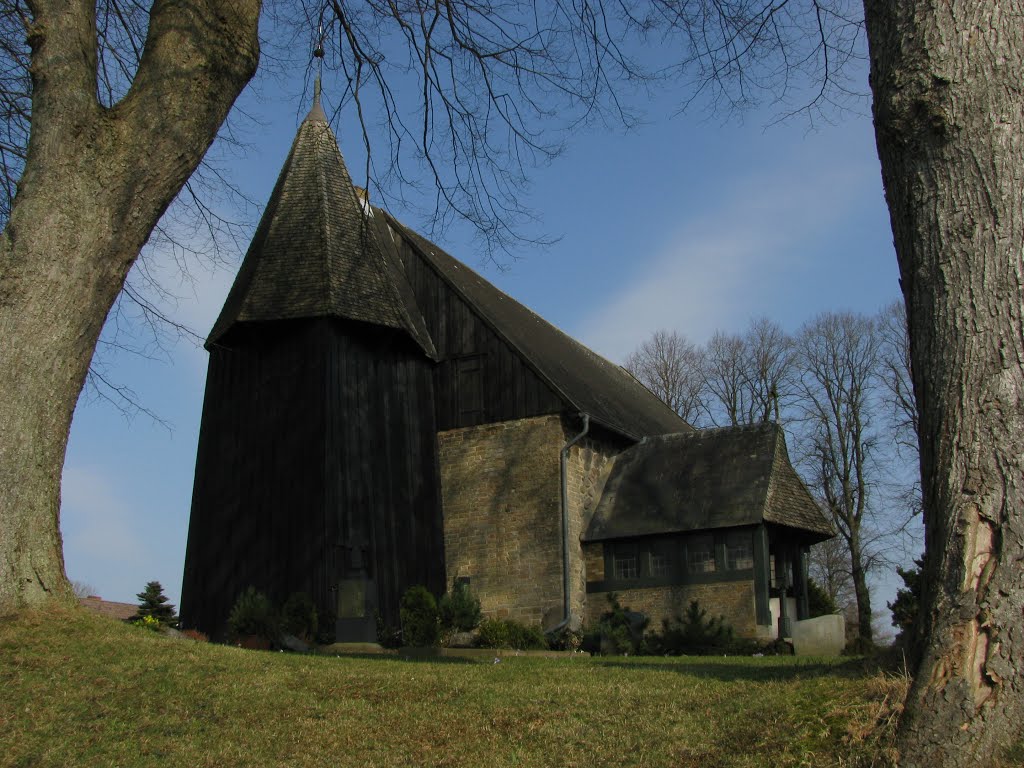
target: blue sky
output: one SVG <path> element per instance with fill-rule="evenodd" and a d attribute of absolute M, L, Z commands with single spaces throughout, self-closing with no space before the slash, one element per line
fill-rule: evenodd
<path fill-rule="evenodd" d="M 717 329 L 741 333 L 752 318 L 766 314 L 791 330 L 825 309 L 873 312 L 899 296 L 896 264 L 869 117 L 850 115 L 812 131 L 801 117 L 767 128 L 771 112 L 748 112 L 740 125 L 685 115 L 670 118 L 675 102 L 669 94 L 648 104 L 648 123 L 630 132 L 599 128 L 574 136 L 562 158 L 532 173 L 527 205 L 543 215 L 542 230 L 562 238 L 549 248 L 524 250 L 500 269 L 483 261 L 468 232 L 456 228 L 437 241 L 518 300 L 616 363 L 654 331 L 670 327 L 702 343 Z M 89 583 L 106 599 L 132 602 L 147 580 L 160 580 L 173 603 L 179 602 L 207 353 L 184 340 L 154 361 L 125 355 L 109 359 L 108 375 L 134 390 L 142 403 L 171 425 L 170 430 L 141 415 L 129 420 L 103 402 L 83 397 L 76 411 L 64 471 L 62 526 L 68 577 Z M 252 146 L 229 161 L 237 180 L 260 205 L 266 201 L 304 111 L 301 73 L 256 97 L 245 95 L 240 103 L 265 124 L 249 132 Z M 195 283 L 170 281 L 178 298 L 172 314 L 205 336 L 219 310 L 241 257 L 238 253 L 228 268 L 194 271 Z M 354 127 L 343 121 L 338 140 L 357 180 L 359 143 Z M 874 600 L 880 609 L 893 593 L 890 579 Z M 393 213 L 415 226 L 418 222 L 400 209 Z"/>

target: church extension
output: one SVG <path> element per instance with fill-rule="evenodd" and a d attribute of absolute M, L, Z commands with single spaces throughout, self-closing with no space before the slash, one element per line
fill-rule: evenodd
<path fill-rule="evenodd" d="M 657 621 L 697 599 L 714 615 L 723 614 L 741 637 L 788 637 L 791 621 L 807 618 L 807 547 L 834 534 L 790 464 L 782 431 L 774 424 L 696 431 L 626 372 L 572 339 L 361 196 L 353 185 L 325 115 L 317 103 L 300 127 L 258 228 L 206 346 L 210 356 L 198 452 L 181 603 L 182 624 L 220 637 L 238 594 L 253 585 L 279 603 L 295 591 L 311 595 L 321 616 L 335 616 L 337 640 L 375 640 L 376 619 L 397 627 L 400 596 L 418 583 L 439 595 L 459 580 L 468 581 L 485 614 L 553 627 L 594 623 L 607 607 L 607 592 Z"/>

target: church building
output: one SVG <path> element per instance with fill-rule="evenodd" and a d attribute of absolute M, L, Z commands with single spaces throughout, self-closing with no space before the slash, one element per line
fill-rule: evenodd
<path fill-rule="evenodd" d="M 378 624 L 399 625 L 399 599 L 410 586 L 423 585 L 439 596 L 459 580 L 468 582 L 487 616 L 508 617 L 550 629 L 596 623 L 614 590 L 625 604 L 660 620 L 697 599 L 713 614 L 723 614 L 742 637 L 788 636 L 791 621 L 807 618 L 807 548 L 835 534 L 789 463 L 783 431 L 775 424 L 696 431 L 624 370 L 569 337 L 432 243 L 370 203 L 352 183 L 325 114 L 317 102 L 302 123 L 230 293 L 206 343 L 209 359 L 181 602 L 182 624 L 221 638 L 234 600 L 251 585 L 279 604 L 294 591 L 308 593 L 341 640 L 374 641 Z"/>

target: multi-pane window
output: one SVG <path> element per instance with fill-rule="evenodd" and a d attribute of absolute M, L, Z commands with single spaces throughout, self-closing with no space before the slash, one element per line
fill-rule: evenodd
<path fill-rule="evenodd" d="M 687 559 L 687 571 L 692 574 L 709 573 L 716 571 L 714 548 L 714 537 L 710 535 L 693 535 L 688 538 L 686 543 Z"/>
<path fill-rule="evenodd" d="M 752 538 L 749 531 L 740 531 L 727 533 L 725 537 L 726 568 L 732 570 L 753 569 L 753 559 Z"/>
<path fill-rule="evenodd" d="M 638 577 L 638 559 L 636 554 L 627 554 L 615 553 L 612 558 L 613 562 L 613 576 L 617 579 L 634 579 Z"/>
<path fill-rule="evenodd" d="M 671 575 L 671 559 L 666 553 L 652 552 L 649 557 L 649 576 L 654 577 L 665 577 Z"/>

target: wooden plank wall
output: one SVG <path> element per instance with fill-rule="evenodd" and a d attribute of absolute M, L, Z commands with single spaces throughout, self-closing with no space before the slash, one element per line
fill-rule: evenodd
<path fill-rule="evenodd" d="M 376 604 L 368 608 L 379 612 L 386 625 L 399 626 L 399 599 L 408 587 L 419 584 L 438 594 L 444 590 L 443 530 L 438 476 L 432 364 L 404 333 L 363 324 L 332 321 L 329 326 L 327 449 L 325 453 L 328 509 L 334 511 L 328 522 L 328 538 L 334 542 L 335 569 L 339 579 L 357 577 L 361 571 L 376 584 Z"/>
<path fill-rule="evenodd" d="M 372 633 L 374 609 L 393 625 L 398 624 L 398 600 L 406 587 L 422 583 L 437 593 L 444 588 L 443 543 L 433 401 L 433 365 L 405 334 L 360 323 L 326 320 L 279 322 L 229 339 L 230 347 L 212 350 L 200 438 L 181 606 L 183 622 L 219 637 L 235 597 L 250 584 L 280 603 L 294 590 L 310 593 L 323 616 L 335 610 L 339 580 L 358 572 L 375 585 L 360 638 Z"/>
<path fill-rule="evenodd" d="M 435 375 L 438 421 L 438 430 L 558 413 L 563 407 L 561 400 L 504 340 L 496 334 L 411 246 L 400 240 L 400 254 L 419 307 L 441 359 Z M 457 378 L 455 374 L 455 359 L 472 355 L 483 355 L 483 393 L 484 411 L 474 419 L 460 419 Z"/>
<path fill-rule="evenodd" d="M 318 602 L 326 601 L 324 540 L 316 531 L 322 528 L 324 501 L 324 401 L 322 396 L 323 356 L 317 354 L 313 324 L 295 322 L 264 328 L 258 340 L 241 339 L 231 348 L 217 348 L 211 351 L 200 436 L 180 611 L 184 623 L 219 638 L 236 597 L 250 584 L 279 602 L 293 591 L 306 591 Z"/>

